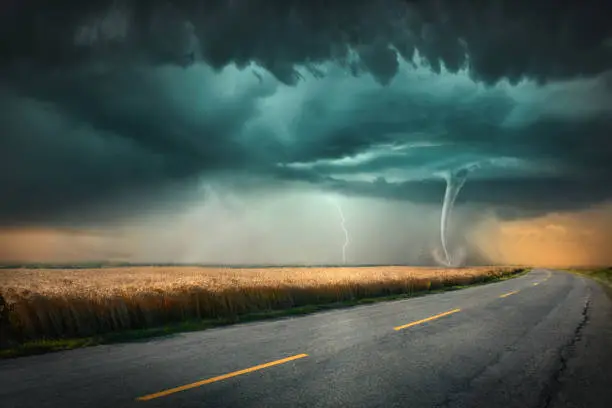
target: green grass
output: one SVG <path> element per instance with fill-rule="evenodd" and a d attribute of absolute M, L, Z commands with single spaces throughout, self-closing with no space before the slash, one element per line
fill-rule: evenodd
<path fill-rule="evenodd" d="M 612 266 L 607 268 L 587 269 L 572 269 L 568 270 L 569 272 L 582 275 L 592 279 L 596 281 L 602 285 L 606 291 L 608 295 L 612 298 Z"/>
<path fill-rule="evenodd" d="M 518 269 L 515 273 L 501 277 L 488 277 L 469 285 L 455 285 L 426 291 L 369 298 L 355 299 L 334 303 L 308 305 L 278 310 L 273 310 L 239 315 L 234 318 L 226 318 L 195 320 L 190 320 L 160 327 L 109 333 L 96 336 L 80 338 L 39 340 L 27 342 L 7 349 L 0 350 L 0 358 L 11 358 L 80 348 L 98 345 L 126 342 L 134 342 L 188 332 L 200 331 L 207 329 L 235 324 L 305 315 L 323 311 L 371 304 L 388 301 L 399 300 L 463 289 L 495 282 L 499 282 L 525 275 L 530 269 Z"/>

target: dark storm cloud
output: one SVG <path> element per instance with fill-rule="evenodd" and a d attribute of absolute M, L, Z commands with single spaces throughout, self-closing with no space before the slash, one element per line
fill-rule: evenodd
<path fill-rule="evenodd" d="M 610 200 L 611 192 L 604 179 L 592 180 L 577 178 L 571 179 L 556 177 L 514 178 L 490 179 L 469 180 L 459 195 L 457 201 L 459 205 L 467 203 L 488 207 L 493 205 L 499 217 L 506 219 L 539 216 L 551 211 L 571 211 L 587 207 L 595 203 Z M 443 180 L 430 180 L 399 182 L 390 182 L 380 179 L 370 182 L 346 182 L 331 179 L 325 181 L 325 186 L 331 190 L 351 196 L 365 196 L 409 201 L 424 204 L 441 203 L 446 184 Z"/>
<path fill-rule="evenodd" d="M 608 73 L 592 79 L 563 82 L 550 86 L 518 86 L 510 93 L 499 87 L 481 92 L 454 82 L 444 97 L 439 97 L 440 83 L 427 82 L 430 94 L 420 92 L 416 82 L 405 84 L 412 89 L 408 94 L 393 89 L 361 95 L 366 100 L 376 100 L 370 105 L 350 95 L 354 104 L 369 109 L 358 109 L 352 116 L 335 116 L 331 129 L 341 129 L 338 133 L 332 132 L 319 140 L 304 137 L 305 148 L 296 148 L 304 157 L 293 165 L 294 170 L 332 175 L 335 180 L 327 185 L 349 194 L 373 195 L 431 203 L 439 203 L 444 191 L 444 181 L 430 181 L 432 174 L 472 164 L 479 165 L 468 179 L 465 191 L 460 194 L 466 201 L 506 207 L 501 215 L 513 216 L 579 208 L 611 199 L 612 192 L 607 186 L 612 175 L 610 132 L 612 128 L 612 91 Z M 412 181 L 382 183 L 371 181 L 382 174 L 395 178 L 398 172 Z M 309 121 L 326 121 L 326 117 L 316 110 Z M 318 141 L 321 147 L 314 153 L 308 149 Z M 344 150 L 344 155 L 331 152 L 322 148 Z M 318 103 L 325 104 L 323 97 Z"/>
<path fill-rule="evenodd" d="M 181 165 L 168 156 L 160 155 L 114 133 L 96 129 L 87 123 L 71 119 L 52 106 L 45 106 L 37 101 L 5 96 L 0 100 L 3 135 L 0 145 L 2 156 L 0 164 L 0 182 L 3 187 L 3 199 L 0 203 L 0 211 L 3 223 L 43 221 L 49 216 L 54 217 L 59 212 L 72 210 L 72 214 L 102 199 L 112 200 L 135 188 L 142 194 L 146 189 L 146 185 L 162 185 L 171 180 L 166 174 L 172 174 L 172 169 Z"/>
<path fill-rule="evenodd" d="M 71 75 L 50 76 L 44 73 L 24 80 L 18 90 L 6 88 L 0 90 L 0 121 L 2 125 L 0 179 L 6 199 L 0 202 L 0 213 L 3 222 L 36 221 L 62 213 L 76 212 L 110 201 L 127 201 L 139 195 L 142 201 L 171 186 L 176 187 L 177 183 L 189 181 L 203 172 L 218 173 L 237 171 L 244 167 L 257 167 L 257 157 L 249 152 L 237 139 L 242 125 L 254 113 L 249 94 L 244 100 L 216 99 L 214 107 L 201 112 L 189 105 L 189 98 L 180 100 L 181 104 L 173 104 L 173 93 L 189 92 L 179 80 L 170 91 L 153 83 L 163 80 L 146 72 L 122 72 L 109 76 L 98 76 L 94 80 Z M 202 80 L 203 93 L 208 88 Z"/>
<path fill-rule="evenodd" d="M 399 91 L 385 88 L 377 88 L 353 96 L 351 102 L 355 108 L 347 114 L 326 116 L 322 115 L 329 103 L 325 98 L 319 98 L 309 102 L 301 112 L 298 124 L 298 143 L 294 150 L 293 160 L 297 162 L 354 155 L 372 146 L 390 144 L 400 145 L 404 143 L 452 143 L 456 141 L 473 145 L 474 149 L 481 145 L 495 145 L 495 140 L 490 136 L 502 133 L 498 126 L 515 105 L 506 95 L 494 91 L 482 97 L 472 99 L 473 89 L 460 89 L 452 92 L 445 98 L 440 98 L 428 89 L 414 89 L 407 92 L 414 92 L 409 99 L 406 90 Z M 418 157 L 411 158 L 410 163 L 417 165 L 429 160 L 426 156 L 430 151 L 439 157 L 440 153 L 438 149 L 421 150 Z M 318 123 L 323 129 L 325 121 L 330 124 L 317 136 L 311 135 L 310 123 Z M 415 77 L 414 85 L 424 88 Z M 448 156 L 452 156 L 452 150 L 446 145 Z M 405 160 L 405 156 L 396 155 L 398 161 Z"/>
<path fill-rule="evenodd" d="M 158 193 L 168 192 L 170 202 L 180 185 L 197 185 L 200 175 L 257 175 L 275 182 L 301 181 L 356 194 L 438 203 L 443 195 L 443 182 L 429 181 L 435 172 L 493 158 L 514 159 L 533 166 L 528 176 L 514 174 L 518 169 L 476 171 L 464 191 L 466 200 L 540 211 L 591 204 L 611 197 L 603 182 L 611 178 L 610 109 L 612 102 L 611 76 L 603 73 L 612 68 L 610 14 L 603 1 L 499 1 L 495 2 L 364 0 L 345 2 L 244 0 L 192 1 L 76 1 L 8 1 L 0 13 L 0 129 L 0 184 L 7 199 L 0 200 L 0 223 L 37 222 L 109 203 L 120 213 L 137 211 Z M 515 83 L 522 78 L 553 82 L 550 87 L 525 86 L 514 93 L 491 85 L 502 79 Z M 392 182 L 351 181 L 350 176 L 387 177 L 387 171 L 399 171 L 410 181 Z M 457 74 L 465 67 L 475 81 L 491 86 L 483 89 Z"/>
<path fill-rule="evenodd" d="M 541 80 L 593 75 L 609 69 L 612 64 L 612 53 L 610 48 L 612 8 L 607 0 L 562 1 L 558 0 L 503 0 L 486 2 L 470 0 L 362 0 L 327 2 L 312 0 L 290 0 L 128 1 L 30 1 L 6 3 L 2 12 L 2 34 L 11 36 L 12 41 L 3 42 L 3 56 L 7 60 L 32 59 L 41 64 L 62 65 L 101 59 L 117 64 L 139 61 L 148 63 L 189 65 L 199 55 L 217 69 L 232 63 L 243 66 L 255 60 L 285 82 L 292 83 L 300 79 L 293 66 L 334 59 L 352 65 L 347 50 L 353 48 L 362 58 L 354 69 L 371 71 L 382 83 L 388 83 L 397 71 L 396 50 L 409 60 L 416 50 L 427 59 L 432 69 L 439 72 L 442 64 L 454 72 L 468 63 L 474 76 L 489 83 L 505 78 L 515 81 L 525 76 Z"/>

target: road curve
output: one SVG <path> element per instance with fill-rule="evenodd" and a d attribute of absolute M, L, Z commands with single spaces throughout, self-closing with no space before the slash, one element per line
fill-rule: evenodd
<path fill-rule="evenodd" d="M 562 272 L 535 269 L 527 275 L 507 281 L 424 297 L 357 307 L 280 320 L 245 324 L 135 343 L 101 346 L 65 352 L 0 361 L 0 404 L 3 408 L 48 407 L 378 407 L 612 407 L 612 303 L 600 286 L 590 280 Z"/>

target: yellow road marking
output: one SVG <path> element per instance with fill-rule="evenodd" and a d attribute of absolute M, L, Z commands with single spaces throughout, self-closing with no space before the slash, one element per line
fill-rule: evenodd
<path fill-rule="evenodd" d="M 451 314 L 459 312 L 461 309 L 455 309 L 436 315 L 420 320 L 416 321 L 403 325 L 395 327 L 393 329 L 397 331 L 410 327 L 423 323 L 443 317 Z"/>
<path fill-rule="evenodd" d="M 498 297 L 503 298 L 504 298 L 517 293 L 519 292 L 519 290 L 515 290 L 517 291 L 514 291 L 504 294 Z"/>
<path fill-rule="evenodd" d="M 187 390 L 211 383 L 216 382 L 241 375 L 249 373 L 266 368 L 282 364 L 308 356 L 308 354 L 300 354 L 278 360 L 255 366 L 241 370 L 203 380 L 177 387 L 151 394 L 136 398 L 139 401 L 147 401 L 153 399 L 170 395 L 179 392 Z"/>
<path fill-rule="evenodd" d="M 537 282 L 533 283 L 533 286 L 536 286 L 540 284 L 540 282 Z"/>

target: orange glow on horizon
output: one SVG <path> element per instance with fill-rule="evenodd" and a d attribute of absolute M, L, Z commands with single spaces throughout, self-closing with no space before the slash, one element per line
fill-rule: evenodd
<path fill-rule="evenodd" d="M 579 212 L 553 213 L 535 219 L 506 221 L 494 220 L 475 233 L 475 240 L 480 248 L 490 257 L 500 263 L 540 266 L 565 266 L 612 265 L 612 253 L 609 249 L 612 242 L 612 204 Z"/>
<path fill-rule="evenodd" d="M 469 238 L 492 263 L 511 265 L 546 266 L 571 266 L 612 265 L 612 203 L 604 206 L 582 211 L 559 213 L 553 213 L 533 219 L 521 219 L 508 221 L 489 218 L 478 224 L 470 234 Z M 59 228 L 20 228 L 0 229 L 0 262 L 84 262 L 88 261 L 133 262 L 180 262 L 181 253 L 194 238 L 194 233 L 183 228 L 181 223 L 171 235 L 167 229 L 155 227 L 128 229 L 115 228 L 103 230 Z M 205 255 L 215 252 L 208 251 Z"/>
<path fill-rule="evenodd" d="M 100 231 L 63 228 L 11 228 L 0 230 L 0 261 L 9 262 L 13 261 L 22 262 L 80 262 L 94 260 L 115 260 L 123 255 L 117 250 L 111 250 L 118 243 L 111 234 Z"/>

